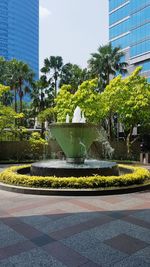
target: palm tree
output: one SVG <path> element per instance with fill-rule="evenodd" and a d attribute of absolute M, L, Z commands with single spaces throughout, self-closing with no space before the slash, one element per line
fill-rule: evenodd
<path fill-rule="evenodd" d="M 5 59 L 3 58 L 5 57 L 0 57 L 0 84 L 5 84 L 6 82 L 7 67 L 7 63 Z"/>
<path fill-rule="evenodd" d="M 58 80 L 60 76 L 61 70 L 63 65 L 63 61 L 62 57 L 58 56 L 50 56 L 49 60 L 47 57 L 44 61 L 44 66 L 41 70 L 41 72 L 45 74 L 45 75 L 49 74 L 50 75 L 49 82 L 52 86 L 53 88 L 54 86 L 54 94 L 55 98 L 57 96 Z"/>
<path fill-rule="evenodd" d="M 7 76 L 7 83 L 10 87 L 10 88 L 14 93 L 14 103 L 15 111 L 16 113 L 18 109 L 17 105 L 17 101 L 18 85 L 17 69 L 17 65 L 18 61 L 15 59 L 13 59 L 7 62 L 7 64 L 8 67 L 6 68 L 8 69 Z"/>
<path fill-rule="evenodd" d="M 19 95 L 20 105 L 20 112 L 22 112 L 22 103 L 24 94 L 28 93 L 30 91 L 30 87 L 32 84 L 34 76 L 34 73 L 30 67 L 25 63 L 24 62 L 14 59 L 8 63 L 10 66 L 10 78 L 9 80 L 11 89 L 14 90 L 15 94 L 15 110 L 17 110 L 17 94 Z"/>
<path fill-rule="evenodd" d="M 53 91 L 52 93 L 49 89 L 49 83 L 48 83 L 46 78 L 43 74 L 43 76 L 41 76 L 39 80 L 34 82 L 32 87 L 32 91 L 30 93 L 31 98 L 32 102 L 31 105 L 34 111 L 35 115 L 39 114 L 38 113 L 51 106 L 53 106 L 53 101 L 54 103 L 53 96 Z"/>
<path fill-rule="evenodd" d="M 15 92 L 14 93 L 15 110 L 17 113 L 17 89 L 16 72 L 16 59 L 10 60 L 11 61 L 6 61 L 4 58 L 0 57 L 0 83 L 10 86 L 10 89 Z M 9 92 L 9 94 L 8 92 L 4 94 L 7 100 L 8 105 L 12 103 L 13 101 L 13 94 Z M 6 95 L 8 94 L 8 96 Z M 6 103 L 5 104 L 6 106 Z"/>
<path fill-rule="evenodd" d="M 110 42 L 109 44 L 102 46 L 99 47 L 97 51 L 97 53 L 93 53 L 91 58 L 88 62 L 89 66 L 89 68 L 93 76 L 94 77 L 98 77 L 99 81 L 99 90 L 100 92 L 104 90 L 107 85 L 109 84 L 111 76 L 113 76 L 114 77 L 117 73 L 124 74 L 127 72 L 127 65 L 129 65 L 125 62 L 122 62 L 121 60 L 124 55 L 124 52 L 120 51 L 120 47 L 117 47 L 113 48 Z"/>

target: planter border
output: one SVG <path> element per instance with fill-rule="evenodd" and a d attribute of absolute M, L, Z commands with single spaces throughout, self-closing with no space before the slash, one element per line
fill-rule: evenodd
<path fill-rule="evenodd" d="M 26 194 L 41 195 L 50 195 L 71 196 L 86 196 L 105 195 L 126 194 L 150 189 L 150 176 L 148 170 L 146 172 L 145 180 L 142 181 L 142 179 L 137 183 L 133 183 L 130 185 L 126 185 L 126 182 L 125 184 L 121 186 L 117 185 L 115 186 L 112 184 L 108 185 L 108 187 L 101 187 L 100 183 L 98 188 L 90 186 L 86 188 L 82 187 L 78 188 L 68 187 L 68 188 L 63 186 L 59 188 L 58 188 L 55 183 L 54 188 L 50 186 L 46 188 L 42 187 L 36 187 L 35 185 L 31 186 L 32 183 L 29 185 L 22 183 L 22 185 L 16 185 L 12 183 L 11 184 L 11 180 L 7 182 L 7 172 L 8 170 L 8 175 L 12 173 L 14 180 L 17 173 L 17 171 L 23 170 L 23 173 L 19 175 L 21 176 L 21 181 L 24 173 L 25 175 L 27 169 L 30 169 L 30 165 L 24 165 L 22 166 L 16 166 L 6 169 L 6 174 L 5 171 L 4 171 L 6 178 L 2 179 L 0 183 L 0 189 L 7 191 Z M 133 171 L 135 168 L 135 172 L 140 170 L 141 169 L 142 171 L 142 168 L 132 167 L 120 165 L 120 169 L 128 170 Z M 137 179 L 139 179 L 143 177 L 140 177 L 141 173 L 139 174 L 138 172 L 139 178 L 137 175 Z M 127 177 L 130 172 L 128 173 L 127 171 Z M 128 179 L 131 179 L 130 175 Z M 58 178 L 56 177 L 55 179 L 53 176 L 54 180 Z M 104 178 L 106 178 L 105 175 Z M 115 177 L 118 178 L 118 176 Z M 58 179 L 60 179 L 59 176 Z M 28 179 L 28 174 L 27 177 Z"/>
<path fill-rule="evenodd" d="M 24 194 L 43 195 L 49 195 L 68 196 L 93 196 L 111 195 L 124 194 L 133 193 L 146 190 L 150 190 L 150 182 L 145 184 L 139 185 L 130 186 L 126 187 L 119 188 L 105 189 L 52 189 L 34 188 L 17 186 L 6 184 L 0 182 L 0 189 L 6 191 Z"/>

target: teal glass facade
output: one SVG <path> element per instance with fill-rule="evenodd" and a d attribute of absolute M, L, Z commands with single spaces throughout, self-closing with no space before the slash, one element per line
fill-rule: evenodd
<path fill-rule="evenodd" d="M 128 62 L 130 66 L 129 70 L 133 70 L 135 66 L 139 65 L 143 66 L 142 73 L 150 79 L 150 0 L 109 0 L 109 39 L 113 46 L 121 46 L 119 47 L 127 53 L 125 58 Z"/>
<path fill-rule="evenodd" d="M 4 0 L 0 0 L 0 55 L 4 56 L 6 59 L 8 56 L 8 1 Z"/>
<path fill-rule="evenodd" d="M 23 61 L 29 64 L 33 70 L 36 76 L 35 76 L 38 80 L 39 72 L 39 0 L 0 0 L 0 56 L 4 57 L 8 60 L 15 58 Z"/>

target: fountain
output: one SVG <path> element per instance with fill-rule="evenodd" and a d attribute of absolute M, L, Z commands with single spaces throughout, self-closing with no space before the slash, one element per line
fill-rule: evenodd
<path fill-rule="evenodd" d="M 98 175 L 103 175 L 107 176 L 114 175 L 119 175 L 117 164 L 114 162 L 103 161 L 90 159 L 86 159 L 88 149 L 89 149 L 93 141 L 97 139 L 99 135 L 97 126 L 92 124 L 86 123 L 86 118 L 85 120 L 84 114 L 79 107 L 76 107 L 73 117 L 72 122 L 68 122 L 70 121 L 69 115 L 67 113 L 66 119 L 66 123 L 55 123 L 51 124 L 50 129 L 51 133 L 56 139 L 56 140 L 62 149 L 66 157 L 66 160 L 50 160 L 33 163 L 31 167 L 31 175 L 44 176 L 68 177 L 72 176 L 77 177 L 83 176 Z"/>

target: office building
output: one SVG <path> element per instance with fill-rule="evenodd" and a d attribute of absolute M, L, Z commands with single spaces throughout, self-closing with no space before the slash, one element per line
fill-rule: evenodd
<path fill-rule="evenodd" d="M 150 0 L 109 0 L 109 39 L 113 46 L 120 46 L 125 53 L 125 57 L 123 60 L 127 61 L 129 65 L 129 70 L 128 68 L 129 73 L 134 70 L 135 67 L 139 65 L 143 67 L 141 74 L 147 77 L 150 83 Z"/>
<path fill-rule="evenodd" d="M 39 0 L 0 0 L 0 56 L 4 57 L 8 60 L 15 58 L 23 61 L 28 64 L 33 70 L 35 74 L 37 79 L 39 75 Z"/>

